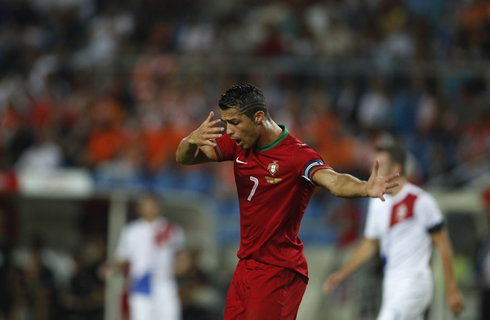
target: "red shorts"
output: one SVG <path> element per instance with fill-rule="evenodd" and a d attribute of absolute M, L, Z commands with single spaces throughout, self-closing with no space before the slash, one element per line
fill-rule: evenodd
<path fill-rule="evenodd" d="M 252 259 L 248 259 L 239 261 L 230 286 L 227 297 L 224 316 L 224 320 L 292 320 L 296 319 L 297 312 L 306 288 L 307 278 L 300 274 L 285 268 L 262 263 Z"/>

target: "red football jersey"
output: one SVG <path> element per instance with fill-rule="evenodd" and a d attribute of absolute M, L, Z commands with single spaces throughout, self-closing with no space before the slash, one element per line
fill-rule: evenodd
<path fill-rule="evenodd" d="M 289 134 L 287 128 L 281 126 L 283 133 L 278 139 L 264 147 L 254 147 L 246 150 L 237 146 L 235 141 L 227 135 L 215 140 L 217 146 L 214 148 L 219 161 L 234 161 L 234 171 L 240 207 L 240 228 L 241 238 L 240 247 L 237 256 L 242 259 L 251 258 L 261 262 L 288 268 L 308 277 L 307 263 L 303 253 L 303 244 L 298 235 L 301 220 L 315 187 L 311 177 L 320 169 L 329 168 L 315 151 L 298 139 Z"/>

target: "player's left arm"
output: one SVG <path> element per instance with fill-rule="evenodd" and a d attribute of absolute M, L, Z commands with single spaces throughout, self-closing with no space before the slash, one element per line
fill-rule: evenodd
<path fill-rule="evenodd" d="M 368 181 L 363 181 L 351 175 L 338 173 L 330 169 L 323 169 L 319 170 L 313 175 L 312 180 L 318 185 L 328 190 L 336 196 L 343 197 L 366 197 L 379 198 L 383 201 L 385 200 L 383 195 L 392 193 L 394 187 L 398 186 L 398 183 L 392 181 L 399 176 L 398 172 L 387 177 L 378 176 L 379 162 L 376 161 L 370 177 Z"/>
<path fill-rule="evenodd" d="M 454 274 L 453 265 L 453 253 L 449 238 L 446 229 L 442 228 L 439 230 L 431 233 L 432 240 L 438 250 L 441 257 L 443 268 L 445 282 L 446 288 L 446 300 L 449 307 L 453 314 L 458 315 L 465 307 L 464 300 L 457 286 Z"/>

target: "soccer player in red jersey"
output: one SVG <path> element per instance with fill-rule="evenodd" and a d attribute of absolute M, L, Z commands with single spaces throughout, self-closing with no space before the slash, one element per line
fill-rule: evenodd
<path fill-rule="evenodd" d="M 316 152 L 289 133 L 286 127 L 276 124 L 269 115 L 263 93 L 256 86 L 249 84 L 234 85 L 222 95 L 219 101 L 221 119 L 213 120 L 214 115 L 212 111 L 201 126 L 181 141 L 176 153 L 176 158 L 179 163 L 187 165 L 199 164 L 214 161 L 233 161 L 240 209 L 240 248 L 237 255 L 239 259 L 227 296 L 224 320 L 260 320 L 295 319 L 308 279 L 307 263 L 303 253 L 303 245 L 298 236 L 301 220 L 315 187 L 320 186 L 341 197 L 372 197 L 384 199 L 383 194 L 390 193 L 397 183 L 391 181 L 399 175 L 393 174 L 387 177 L 378 176 L 379 163 L 375 163 L 373 171 L 368 181 L 362 181 L 350 175 L 338 173 L 326 164 Z M 216 126 L 222 121 L 226 123 L 226 129 Z"/>

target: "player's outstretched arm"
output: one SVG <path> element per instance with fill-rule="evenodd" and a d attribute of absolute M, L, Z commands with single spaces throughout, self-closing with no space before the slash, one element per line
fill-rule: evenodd
<path fill-rule="evenodd" d="M 190 165 L 214 161 L 218 160 L 213 148 L 216 144 L 210 140 L 219 138 L 223 135 L 224 128 L 215 126 L 220 123 L 221 119 L 213 120 L 214 114 L 212 110 L 209 115 L 199 128 L 194 131 L 188 136 L 181 141 L 176 152 L 176 161 L 181 164 Z"/>
<path fill-rule="evenodd" d="M 379 198 L 383 201 L 385 200 L 383 195 L 393 193 L 393 189 L 399 184 L 393 181 L 393 180 L 399 176 L 398 172 L 387 177 L 378 176 L 379 162 L 376 161 L 370 177 L 368 181 L 362 181 L 348 174 L 341 174 L 329 169 L 318 170 L 313 177 L 313 181 L 318 185 L 322 186 L 336 196 L 343 197 L 364 197 L 368 196 L 374 198 Z"/>
<path fill-rule="evenodd" d="M 465 307 L 464 301 L 462 296 L 457 286 L 454 275 L 453 264 L 453 254 L 452 249 L 448 235 L 446 229 L 442 229 L 438 231 L 431 234 L 432 240 L 436 246 L 440 254 L 443 266 L 444 277 L 445 281 L 446 289 L 446 299 L 448 306 L 452 313 L 456 315 L 460 313 Z"/>
<path fill-rule="evenodd" d="M 366 238 L 365 237 L 357 247 L 354 253 L 347 263 L 343 266 L 337 271 L 333 273 L 328 277 L 324 283 L 323 288 L 324 293 L 329 293 L 332 291 L 351 274 L 355 271 L 367 261 L 377 252 L 378 246 L 378 240 Z"/>

